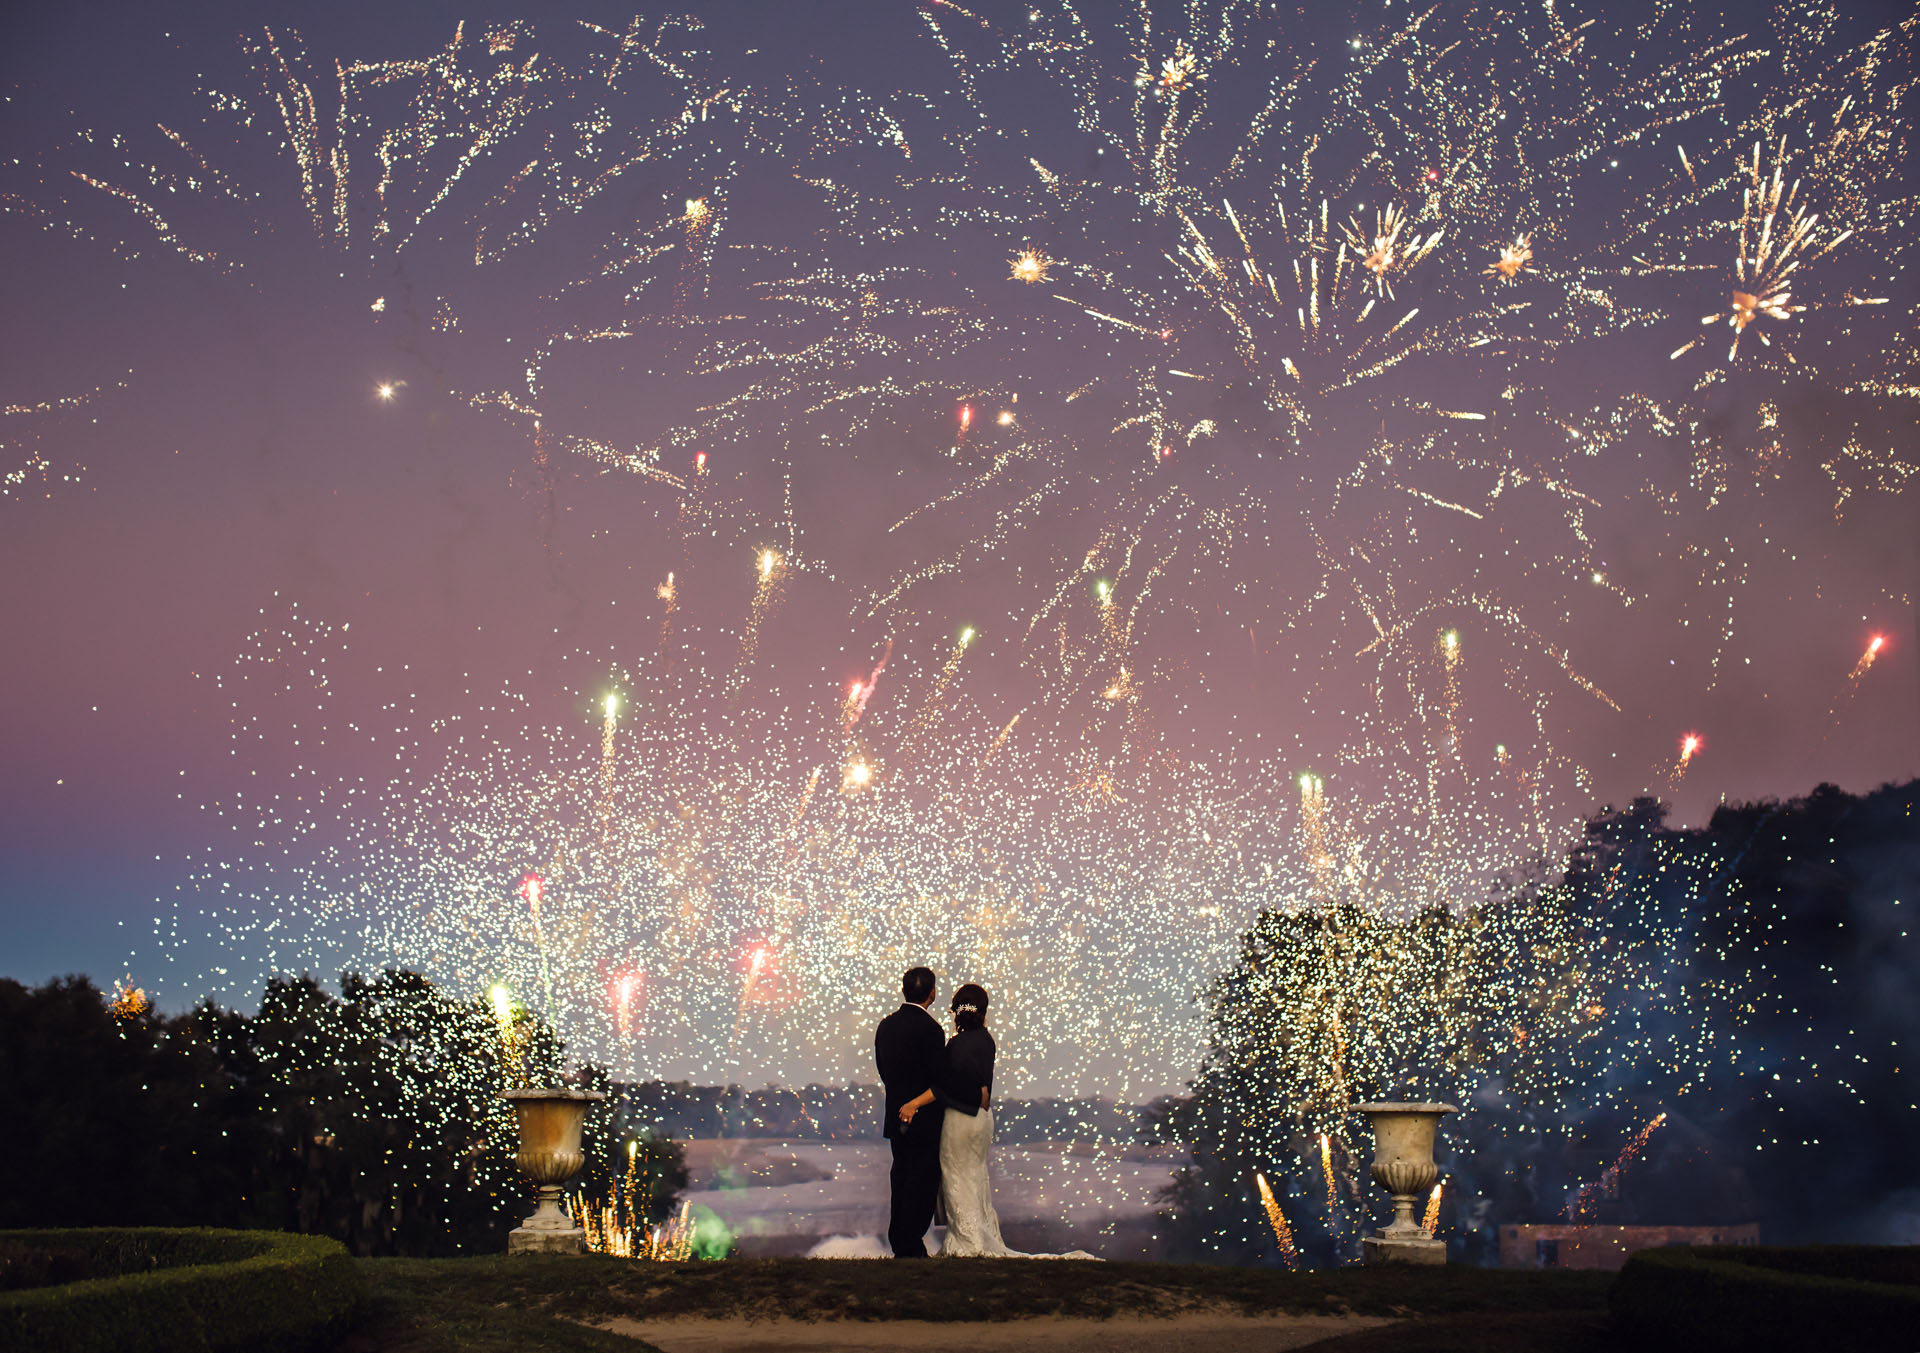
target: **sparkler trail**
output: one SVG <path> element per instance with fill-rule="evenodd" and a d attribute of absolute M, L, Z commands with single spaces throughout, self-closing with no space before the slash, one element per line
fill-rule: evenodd
<path fill-rule="evenodd" d="M 783 597 L 789 569 L 786 557 L 771 547 L 761 548 L 756 557 L 757 582 L 748 623 L 743 631 L 732 677 L 729 684 L 730 691 L 737 691 L 749 677 L 758 649 L 760 631 L 767 618 Z"/>
<path fill-rule="evenodd" d="M 1827 719 L 1829 730 L 1838 720 L 1843 710 L 1851 704 L 1858 692 L 1862 681 L 1885 645 L 1885 635 L 1877 634 L 1870 639 L 1867 647 L 1849 674 L 1843 692 L 1829 709 Z"/>
<path fill-rule="evenodd" d="M 1300 776 L 1303 852 L 1314 883 L 1314 896 L 1323 898 L 1331 895 L 1334 861 L 1328 845 L 1324 781 L 1308 772 Z"/>
<path fill-rule="evenodd" d="M 1256 1172 L 1255 1178 L 1261 1203 L 1267 1217 L 1284 1262 L 1291 1271 L 1299 1268 L 1299 1259 L 1291 1232 L 1284 1215 L 1263 1174 Z"/>
<path fill-rule="evenodd" d="M 1685 777 L 1694 757 L 1704 748 L 1704 741 L 1699 734 L 1690 732 L 1680 738 L 1678 755 L 1667 775 L 1667 783 L 1670 790 L 1676 788 Z"/>
<path fill-rule="evenodd" d="M 1621 1173 L 1645 1147 L 1652 1134 L 1666 1122 L 1667 1115 L 1663 1112 L 1657 1114 L 1644 1126 L 1631 1137 L 1615 1160 L 1598 1179 L 1582 1187 L 1567 1208 L 1567 1221 L 1581 1222 L 1600 1198 L 1617 1195 Z"/>
<path fill-rule="evenodd" d="M 615 757 L 615 739 L 617 731 L 618 696 L 609 693 L 604 699 L 604 716 L 602 736 L 599 805 L 598 814 L 604 827 L 608 823 L 613 807 L 613 791 L 616 768 Z"/>

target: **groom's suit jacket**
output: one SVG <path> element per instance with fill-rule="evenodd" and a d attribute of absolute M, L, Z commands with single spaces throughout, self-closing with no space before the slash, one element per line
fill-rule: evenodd
<path fill-rule="evenodd" d="M 943 1027 L 926 1009 L 904 1002 L 897 1010 L 880 1021 L 875 1034 L 876 1065 L 885 1089 L 884 1134 L 888 1139 L 909 1134 L 916 1138 L 925 1135 L 926 1125 L 934 1125 L 935 1135 L 941 1115 L 935 1110 L 918 1113 L 911 1131 L 898 1120 L 899 1108 L 933 1086 L 941 1071 L 945 1042 Z"/>

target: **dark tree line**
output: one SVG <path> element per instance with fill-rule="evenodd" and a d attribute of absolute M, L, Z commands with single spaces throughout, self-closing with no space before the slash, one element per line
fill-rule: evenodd
<path fill-rule="evenodd" d="M 1397 917 L 1350 906 L 1264 913 L 1244 938 L 1240 957 L 1209 992 L 1209 1050 L 1190 1099 L 1169 1106 L 1162 1131 L 1193 1146 L 1193 1162 L 1168 1193 L 1168 1232 L 1176 1255 L 1278 1263 L 1278 1248 L 1256 1195 L 1256 1170 L 1272 1184 L 1303 1255 L 1324 1262 L 1346 1257 L 1386 1200 L 1365 1178 L 1371 1135 L 1349 1106 L 1370 1098 L 1447 1099 L 1464 1111 L 1443 1125 L 1441 1231 L 1465 1258 L 1488 1258 L 1500 1223 L 1568 1220 L 1653 1225 L 1758 1222 L 1767 1241 L 1920 1241 L 1920 1160 L 1908 1147 L 1920 1127 L 1912 1062 L 1920 1021 L 1920 781 L 1854 796 L 1825 785 L 1804 799 L 1721 808 L 1703 829 L 1673 829 L 1652 799 L 1594 817 L 1556 878 L 1510 890 L 1477 906 Z M 1341 1182 L 1331 1209 L 1319 1151 L 1324 1131 Z"/>
<path fill-rule="evenodd" d="M 112 1004 L 84 978 L 66 978 L 32 989 L 0 979 L 0 1083 L 8 1087 L 11 1141 L 0 1157 L 0 1227 L 129 1224 L 259 1227 L 332 1235 L 360 1254 L 446 1255 L 503 1249 L 506 1233 L 530 1208 L 529 1189 L 513 1165 L 515 1121 L 499 1094 L 512 1078 L 499 1026 L 483 1003 L 456 1001 L 416 974 L 389 971 L 369 981 L 349 973 L 336 997 L 311 978 L 269 981 L 256 1014 L 245 1015 L 206 1003 L 181 1016 Z M 687 1179 L 678 1146 L 648 1133 L 637 1133 L 640 1174 L 649 1181 L 646 1221 L 659 1222 L 671 1212 Z M 625 1172 L 627 1157 L 610 1101 L 588 1117 L 583 1184 L 590 1196 L 604 1196 L 611 1171 Z M 549 1028 L 521 1012 L 514 1033 L 514 1049 L 537 1084 L 558 1078 L 563 1048 Z M 610 1091 L 605 1074 L 588 1067 L 572 1082 Z"/>

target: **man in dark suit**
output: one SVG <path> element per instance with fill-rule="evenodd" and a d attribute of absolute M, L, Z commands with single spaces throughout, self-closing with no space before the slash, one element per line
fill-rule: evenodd
<path fill-rule="evenodd" d="M 892 1146 L 891 1211 L 888 1239 L 895 1257 L 927 1257 L 924 1238 L 931 1225 L 941 1181 L 939 1152 L 944 1113 L 921 1112 L 908 1125 L 899 1121 L 900 1108 L 929 1089 L 938 1077 L 945 1049 L 944 1029 L 929 1009 L 935 993 L 935 974 L 926 967 L 909 969 L 902 977 L 903 1004 L 879 1023 L 875 1036 L 876 1065 L 884 1086 L 884 1133 Z"/>

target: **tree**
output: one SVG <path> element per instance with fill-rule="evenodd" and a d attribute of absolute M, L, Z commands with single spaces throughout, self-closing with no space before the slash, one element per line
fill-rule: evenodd
<path fill-rule="evenodd" d="M 530 1188 L 513 1163 L 517 1135 L 513 1112 L 499 1092 L 520 1077 L 557 1084 L 564 1050 L 549 1025 L 517 1009 L 505 1040 L 495 1011 L 479 1001 L 456 1001 L 417 974 L 389 970 L 370 980 L 348 973 L 336 998 L 311 977 L 271 980 L 252 1017 L 205 1004 L 170 1019 L 144 1009 L 116 1009 L 86 980 L 72 977 L 34 990 L 0 980 L 0 1073 L 9 1087 L 18 1148 L 0 1156 L 0 1225 L 111 1224 L 262 1226 L 335 1236 L 359 1254 L 442 1255 L 503 1250 L 506 1232 L 531 1209 Z M 687 1179 L 677 1145 L 649 1137 L 635 1146 L 650 1224 L 671 1212 Z M 625 1137 L 616 1132 L 611 1098 L 588 1116 L 588 1183 L 625 1167 Z M 65 1167 L 56 1197 L 43 1183 L 49 1162 Z M 604 1072 L 590 1066 L 580 1073 L 590 1087 L 611 1090 Z"/>
<path fill-rule="evenodd" d="M 1173 1106 L 1168 1130 L 1192 1144 L 1194 1159 L 1166 1195 L 1176 1253 L 1274 1263 L 1279 1253 L 1252 1183 L 1259 1170 L 1275 1190 L 1302 1253 L 1324 1260 L 1347 1256 L 1368 1215 L 1384 1212 L 1385 1195 L 1365 1182 L 1371 1135 L 1350 1105 L 1372 1097 L 1445 1098 L 1463 1110 L 1442 1127 L 1443 1225 L 1467 1258 L 1488 1253 L 1499 1222 L 1577 1219 L 1673 1224 L 1760 1221 L 1770 1239 L 1914 1239 L 1919 1171 L 1906 1148 L 1920 1120 L 1905 1081 L 1920 1020 L 1920 949 L 1908 921 L 1920 894 L 1920 781 L 1856 798 L 1824 785 L 1805 800 L 1722 809 L 1703 830 L 1674 830 L 1651 799 L 1595 815 L 1556 880 L 1510 891 L 1477 907 L 1405 917 L 1343 906 L 1263 913 L 1209 994 L 1209 1050 L 1188 1102 Z"/>
<path fill-rule="evenodd" d="M 145 1007 L 115 1013 L 98 990 L 83 977 L 66 977 L 34 989 L 0 978 L 0 1081 L 8 1091 L 9 1146 L 0 1156 L 0 1227 L 123 1224 L 251 1225 L 258 1215 L 250 1161 L 262 1139 L 240 1104 L 228 1094 L 213 1051 L 196 1037 L 192 1020 L 161 1017 Z"/>

